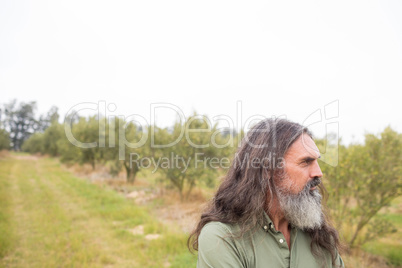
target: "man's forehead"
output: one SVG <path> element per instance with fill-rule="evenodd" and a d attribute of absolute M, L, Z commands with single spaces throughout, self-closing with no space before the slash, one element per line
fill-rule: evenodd
<path fill-rule="evenodd" d="M 303 134 L 291 145 L 291 146 L 288 151 L 287 154 L 292 155 L 295 157 L 300 158 L 311 157 L 315 158 L 319 158 L 320 157 L 320 153 L 315 143 L 309 135 Z"/>

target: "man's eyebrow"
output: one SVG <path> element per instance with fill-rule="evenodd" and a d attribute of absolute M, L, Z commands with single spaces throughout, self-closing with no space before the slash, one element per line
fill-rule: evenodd
<path fill-rule="evenodd" d="M 313 161 L 319 158 L 321 158 L 321 155 L 317 155 L 319 156 L 316 158 L 309 156 L 305 156 L 300 159 L 300 162 L 306 162 Z"/>

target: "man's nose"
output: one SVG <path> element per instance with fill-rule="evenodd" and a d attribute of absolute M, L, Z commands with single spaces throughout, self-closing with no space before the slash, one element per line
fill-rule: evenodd
<path fill-rule="evenodd" d="M 323 176 L 322 172 L 320 168 L 317 160 L 315 160 L 312 166 L 311 173 L 310 175 L 312 178 L 317 177 L 321 178 Z"/>

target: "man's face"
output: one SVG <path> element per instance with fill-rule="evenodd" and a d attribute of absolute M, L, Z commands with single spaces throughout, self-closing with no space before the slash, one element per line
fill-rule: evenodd
<path fill-rule="evenodd" d="M 312 139 L 308 135 L 304 134 L 294 142 L 285 155 L 284 160 L 285 167 L 284 174 L 277 183 L 277 195 L 280 207 L 284 215 L 291 224 L 302 229 L 312 229 L 320 227 L 323 221 L 323 215 L 321 207 L 321 196 L 316 187 L 320 182 L 322 175 L 320 168 L 317 161 L 320 155 L 317 147 Z"/>
<path fill-rule="evenodd" d="M 318 159 L 320 155 L 319 151 L 313 140 L 306 134 L 302 134 L 291 146 L 286 153 L 284 158 L 285 168 L 285 172 L 287 176 L 288 181 L 284 181 L 285 185 L 287 183 L 291 186 L 289 190 L 291 194 L 296 194 L 301 192 L 308 182 L 309 182 L 315 177 L 321 178 L 322 174 L 321 170 L 318 164 Z"/>

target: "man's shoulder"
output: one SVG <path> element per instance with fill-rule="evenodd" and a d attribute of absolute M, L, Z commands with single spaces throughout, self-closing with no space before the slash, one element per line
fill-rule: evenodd
<path fill-rule="evenodd" d="M 225 223 L 214 221 L 206 224 L 202 229 L 198 240 L 200 244 L 215 241 L 218 243 L 218 241 L 234 245 L 238 247 L 243 247 L 253 239 L 258 239 L 258 234 L 252 230 L 248 230 L 244 231 L 238 223 Z"/>
<path fill-rule="evenodd" d="M 216 236 L 221 237 L 229 235 L 233 235 L 233 233 L 237 230 L 237 226 L 236 224 L 232 224 L 224 223 L 216 221 L 214 221 L 207 223 L 202 229 L 200 235 L 200 237 L 205 237 Z"/>
<path fill-rule="evenodd" d="M 230 224 L 214 221 L 206 224 L 202 229 L 198 239 L 198 262 L 197 267 L 244 267 L 244 263 L 246 263 L 246 254 L 244 253 L 244 249 L 240 241 L 235 237 L 236 224 Z"/>

